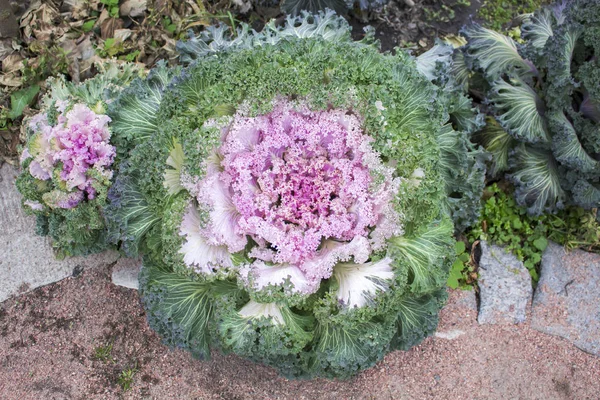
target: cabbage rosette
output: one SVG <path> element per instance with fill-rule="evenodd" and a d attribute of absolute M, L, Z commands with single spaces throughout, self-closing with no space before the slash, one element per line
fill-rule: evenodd
<path fill-rule="evenodd" d="M 97 76 L 81 84 L 67 83 L 61 78 L 52 78 L 48 80 L 49 93 L 44 98 L 41 111 L 26 121 L 27 142 L 21 153 L 22 172 L 17 181 L 17 187 L 23 196 L 23 205 L 26 210 L 36 215 L 38 233 L 50 236 L 60 255 L 86 254 L 99 251 L 109 246 L 106 237 L 102 208 L 106 203 L 107 192 L 113 178 L 117 150 L 111 137 L 110 118 L 106 113 L 106 106 L 121 88 L 129 83 L 139 72 L 134 66 L 126 65 L 107 64 L 101 67 L 105 70 Z"/>
<path fill-rule="evenodd" d="M 181 45 L 182 58 L 191 62 L 185 69 L 156 68 L 147 79 L 134 82 L 111 107 L 114 131 L 132 138 L 136 144 L 109 193 L 108 217 L 114 235 L 120 237 L 127 252 L 145 255 L 139 286 L 150 324 L 169 345 L 186 348 L 199 357 L 208 357 L 212 347 L 273 366 L 289 377 L 347 377 L 373 365 L 391 350 L 413 347 L 436 328 L 438 312 L 446 297 L 445 285 L 454 247 L 454 220 L 463 222 L 477 217 L 454 212 L 481 194 L 484 173 L 482 153 L 469 144 L 468 135 L 479 122 L 463 97 L 432 84 L 417 68 L 418 61 L 400 50 L 395 56 L 380 53 L 371 41 L 352 42 L 345 20 L 329 14 L 288 20 L 282 28 L 269 24 L 261 34 L 243 29 L 231 40 L 218 27 Z M 433 61 L 431 70 L 443 66 Z"/>

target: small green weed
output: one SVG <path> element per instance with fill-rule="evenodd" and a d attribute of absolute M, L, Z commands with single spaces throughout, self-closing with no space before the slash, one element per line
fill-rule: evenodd
<path fill-rule="evenodd" d="M 481 239 L 505 246 L 521 260 L 530 273 L 534 282 L 538 280 L 539 267 L 543 252 L 551 240 L 568 248 L 583 248 L 589 251 L 600 251 L 600 225 L 596 220 L 596 210 L 586 210 L 576 207 L 569 207 L 554 214 L 546 214 L 538 216 L 528 216 L 526 209 L 517 205 L 512 195 L 499 188 L 495 183 L 487 188 L 483 197 L 487 199 L 483 208 L 479 223 L 468 233 L 468 237 L 471 242 Z"/>
<path fill-rule="evenodd" d="M 110 16 L 114 18 L 118 18 L 119 16 L 119 0 L 100 0 L 100 3 L 104 4 L 109 13 Z"/>
<path fill-rule="evenodd" d="M 121 387 L 123 391 L 127 391 L 130 390 L 133 383 L 134 377 L 137 372 L 137 363 L 133 368 L 129 368 L 121 372 L 118 378 L 118 383 Z"/>
<path fill-rule="evenodd" d="M 480 224 L 471 230 L 469 237 L 472 241 L 481 239 L 505 246 L 522 261 L 531 274 L 533 281 L 538 282 L 538 269 L 542 253 L 548 243 L 546 238 L 548 229 L 543 220 L 545 216 L 537 217 L 530 217 L 525 208 L 519 207 L 513 197 L 508 195 L 495 184 L 487 188 L 484 196 L 489 196 L 483 208 Z"/>
<path fill-rule="evenodd" d="M 456 15 L 456 10 L 458 10 L 458 7 L 470 7 L 471 5 L 470 0 L 456 0 L 451 4 L 440 4 L 439 9 L 427 8 L 423 9 L 425 14 L 426 20 L 431 22 L 435 21 L 436 22 L 448 23 L 455 19 Z"/>
<path fill-rule="evenodd" d="M 485 25 L 490 28 L 498 31 L 502 30 L 503 26 L 509 22 L 518 15 L 526 13 L 530 13 L 540 8 L 542 4 L 548 3 L 548 0 L 486 0 L 483 4 L 478 13 L 479 17 L 486 21 Z"/>
<path fill-rule="evenodd" d="M 466 248 L 465 242 L 461 241 L 457 241 L 455 247 L 456 259 L 451 267 L 447 285 L 451 288 L 455 289 L 459 288 L 465 290 L 472 290 L 473 286 L 472 285 L 477 278 L 477 273 L 475 272 L 475 268 L 471 260 L 470 254 Z"/>
<path fill-rule="evenodd" d="M 108 361 L 110 358 L 113 347 L 113 343 L 112 342 L 108 344 L 95 347 L 94 350 L 93 358 L 100 361 Z"/>

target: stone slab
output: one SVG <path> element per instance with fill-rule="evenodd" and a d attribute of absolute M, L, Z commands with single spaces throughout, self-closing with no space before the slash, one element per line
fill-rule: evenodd
<path fill-rule="evenodd" d="M 532 306 L 531 326 L 535 329 L 545 333 L 565 338 L 584 351 L 600 356 L 600 255 L 577 250 L 567 253 L 561 246 L 551 242 L 542 257 L 540 280 L 536 289 Z"/>
<path fill-rule="evenodd" d="M 113 267 L 112 274 L 112 282 L 116 285 L 132 289 L 138 290 L 139 286 L 138 276 L 141 268 L 142 260 L 127 258 L 120 258 Z"/>
<path fill-rule="evenodd" d="M 527 318 L 527 313 L 530 306 L 533 292 L 530 274 L 523 264 L 512 254 L 503 248 L 495 245 L 490 245 L 484 241 L 480 242 L 482 254 L 479 264 L 479 278 L 478 283 L 480 290 L 480 301 L 478 319 L 479 324 L 516 324 L 525 322 Z"/>
<path fill-rule="evenodd" d="M 30 291 L 38 287 L 59 281 L 70 276 L 79 274 L 84 269 L 114 263 L 119 257 L 118 252 L 108 251 L 86 257 L 73 257 L 62 260 L 56 260 L 49 239 L 35 234 L 35 217 L 25 215 L 21 207 L 21 197 L 14 184 L 19 170 L 5 162 L 0 169 L 0 298 L 0 302 L 5 300 L 14 295 Z"/>

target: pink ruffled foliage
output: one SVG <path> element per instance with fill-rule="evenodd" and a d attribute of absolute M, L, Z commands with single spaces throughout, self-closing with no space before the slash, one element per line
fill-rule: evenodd
<path fill-rule="evenodd" d="M 26 150 L 23 154 L 22 161 L 32 156 L 33 158 L 29 166 L 29 171 L 33 177 L 42 180 L 47 180 L 55 176 L 54 169 L 59 168 L 58 179 L 64 183 L 70 194 L 63 199 L 69 199 L 56 202 L 50 206 L 64 208 L 72 208 L 85 198 L 94 199 L 97 192 L 93 186 L 94 179 L 89 172 L 93 168 L 100 176 L 110 179 L 113 173 L 110 167 L 114 161 L 116 151 L 115 147 L 109 144 L 110 132 L 108 125 L 110 118 L 105 115 L 97 114 L 83 104 L 77 104 L 69 111 L 64 114 L 64 106 L 59 105 L 58 109 L 60 113 L 55 126 L 50 126 L 46 113 L 40 113 L 31 119 L 29 126 L 36 134 L 34 138 L 33 151 Z"/>
<path fill-rule="evenodd" d="M 208 210 L 208 221 L 197 233 L 210 246 L 226 247 L 230 254 L 244 250 L 250 237 L 257 244 L 246 254 L 255 261 L 240 270 L 247 283 L 259 289 L 270 284 L 277 285 L 289 279 L 297 292 L 310 293 L 318 289 L 321 280 L 329 278 L 336 263 L 342 261 L 367 262 L 372 251 L 381 248 L 383 240 L 399 233 L 399 218 L 391 205 L 399 184 L 392 177 L 392 170 L 382 164 L 370 145 L 372 138 L 362 133 L 360 117 L 345 110 L 313 111 L 280 99 L 269 114 L 253 117 L 237 114 L 230 125 L 223 129 L 223 141 L 218 151 L 220 168 L 207 168 L 207 174 L 198 184 L 197 199 L 201 209 Z M 187 214 L 182 226 L 189 226 Z M 374 174 L 385 179 L 375 181 Z M 188 243 L 195 240 L 186 234 Z M 376 225 L 382 221 L 383 230 Z M 196 264 L 196 269 L 206 269 Z"/>

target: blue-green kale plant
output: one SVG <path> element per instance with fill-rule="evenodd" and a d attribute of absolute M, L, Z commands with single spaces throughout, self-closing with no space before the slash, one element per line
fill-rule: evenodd
<path fill-rule="evenodd" d="M 517 202 L 535 215 L 573 205 L 589 209 L 600 206 L 600 79 L 600 2 L 596 0 L 562 1 L 527 16 L 521 28 L 522 43 L 518 43 L 509 37 L 474 24 L 462 30 L 468 41 L 461 56 L 474 74 L 470 90 L 484 92 L 490 117 L 487 126 L 478 136 L 488 151 L 493 154 L 492 174 L 504 172 L 515 185 Z"/>
<path fill-rule="evenodd" d="M 443 73 L 448 58 L 428 54 L 417 60 L 401 50 L 396 55 L 382 54 L 370 36 L 358 43 L 351 40 L 349 25 L 341 18 L 329 13 L 288 19 L 283 27 L 268 24 L 260 34 L 243 27 L 232 38 L 224 28 L 213 28 L 179 46 L 185 67 L 154 69 L 146 79 L 135 80 L 109 108 L 114 133 L 134 146 L 109 192 L 110 203 L 106 211 L 112 237 L 121 239 L 127 252 L 144 256 L 139 288 L 150 324 L 170 346 L 185 348 L 198 357 L 209 357 L 211 348 L 232 353 L 273 366 L 288 377 L 348 377 L 375 364 L 390 350 L 411 348 L 436 329 L 439 310 L 446 298 L 446 284 L 449 266 L 454 260 L 454 231 L 476 220 L 485 176 L 485 154 L 469 142 L 470 133 L 482 125 L 469 101 Z"/>
<path fill-rule="evenodd" d="M 43 100 L 41 110 L 24 123 L 27 138 L 21 157 L 22 171 L 15 184 L 23 197 L 23 205 L 26 211 L 35 215 L 37 219 L 37 234 L 49 236 L 58 256 L 83 255 L 103 250 L 113 245 L 108 239 L 103 211 L 107 203 L 107 191 L 111 184 L 118 159 L 116 146 L 118 140 L 111 136 L 110 119 L 106 114 L 108 105 L 128 83 L 141 74 L 140 69 L 131 64 L 108 63 L 99 66 L 101 72 L 93 78 L 79 84 L 65 81 L 62 77 L 48 79 L 47 84 L 49 90 Z"/>

